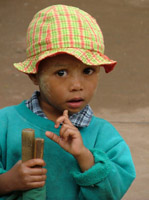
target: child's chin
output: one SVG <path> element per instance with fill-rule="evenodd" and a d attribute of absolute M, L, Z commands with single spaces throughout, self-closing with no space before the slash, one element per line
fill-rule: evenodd
<path fill-rule="evenodd" d="M 80 109 L 76 109 L 72 110 L 73 109 L 68 109 L 69 116 L 70 115 L 72 115 L 77 113 L 81 111 L 82 109 L 81 107 Z"/>

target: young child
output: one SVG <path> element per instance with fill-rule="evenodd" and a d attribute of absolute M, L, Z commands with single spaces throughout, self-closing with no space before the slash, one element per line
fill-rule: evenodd
<path fill-rule="evenodd" d="M 106 72 L 110 72 L 114 67 L 116 62 L 104 55 L 104 45 L 102 33 L 95 19 L 85 12 L 77 8 L 63 5 L 55 5 L 46 8 L 40 11 L 35 15 L 28 28 L 27 35 L 27 58 L 24 62 L 13 64 L 17 69 L 27 74 L 34 84 L 39 86 L 39 90 L 34 93 L 31 99 L 23 101 L 21 104 L 4 108 L 0 112 L 0 199 L 4 199 L 16 191 L 26 191 L 36 188 L 41 188 L 46 184 L 46 200 L 96 200 L 121 199 L 128 189 L 135 177 L 135 171 L 129 148 L 123 139 L 112 125 L 105 120 L 95 117 L 89 105 L 88 104 L 93 96 L 97 86 L 100 71 L 100 67 L 104 67 Z M 35 130 L 35 136 L 45 139 L 44 159 L 33 159 L 22 163 L 21 158 L 21 133 L 23 128 L 31 128 Z M 38 164 L 44 168 L 40 168 L 36 167 Z"/>

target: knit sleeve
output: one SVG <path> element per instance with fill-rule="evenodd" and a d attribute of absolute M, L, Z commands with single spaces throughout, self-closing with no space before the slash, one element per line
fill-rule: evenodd
<path fill-rule="evenodd" d="M 101 150 L 94 149 L 90 149 L 90 150 L 94 157 L 94 162 L 95 162 L 94 166 L 83 173 L 80 171 L 74 170 L 72 173 L 73 176 L 77 184 L 81 186 L 93 186 L 103 180 L 108 176 L 110 169 L 110 161 L 105 153 Z"/>

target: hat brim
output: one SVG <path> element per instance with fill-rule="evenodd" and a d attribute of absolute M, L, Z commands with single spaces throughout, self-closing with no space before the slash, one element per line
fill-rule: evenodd
<path fill-rule="evenodd" d="M 117 62 L 110 59 L 106 56 L 100 53 L 101 52 L 96 52 L 94 51 L 81 49 L 75 48 L 63 48 L 59 49 L 55 49 L 47 51 L 42 52 L 39 54 L 26 59 L 24 62 L 14 63 L 14 67 L 20 71 L 30 74 L 36 74 L 38 70 L 38 66 L 41 60 L 45 59 L 45 58 L 54 56 L 56 55 L 65 53 L 71 55 L 75 57 L 85 64 L 87 65 L 98 66 L 103 66 L 106 72 L 107 73 L 113 70 Z"/>

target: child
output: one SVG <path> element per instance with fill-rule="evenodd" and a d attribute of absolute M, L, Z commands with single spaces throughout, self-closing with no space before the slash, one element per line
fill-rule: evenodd
<path fill-rule="evenodd" d="M 87 13 L 77 8 L 63 5 L 55 5 L 44 9 L 38 12 L 34 17 L 29 26 L 27 34 L 27 58 L 24 62 L 13 64 L 17 69 L 29 75 L 34 84 L 39 86 L 39 90 L 34 93 L 30 100 L 24 101 L 18 105 L 5 108 L 0 111 L 0 189 L 1 199 L 4 199 L 15 191 L 26 191 L 35 188 L 41 188 L 46 184 L 46 200 L 94 200 L 98 199 L 103 200 L 112 199 L 119 200 L 125 194 L 135 177 L 135 170 L 129 149 L 126 143 L 112 125 L 105 120 L 95 117 L 88 103 L 89 103 L 96 89 L 101 66 L 109 73 L 117 63 L 104 55 L 104 46 L 102 33 L 94 18 Z M 44 159 L 32 159 L 22 164 L 21 159 L 21 133 L 23 128 L 31 128 L 35 130 L 36 137 L 40 137 L 45 140 L 44 155 Z M 44 167 L 37 169 L 36 165 Z"/>

